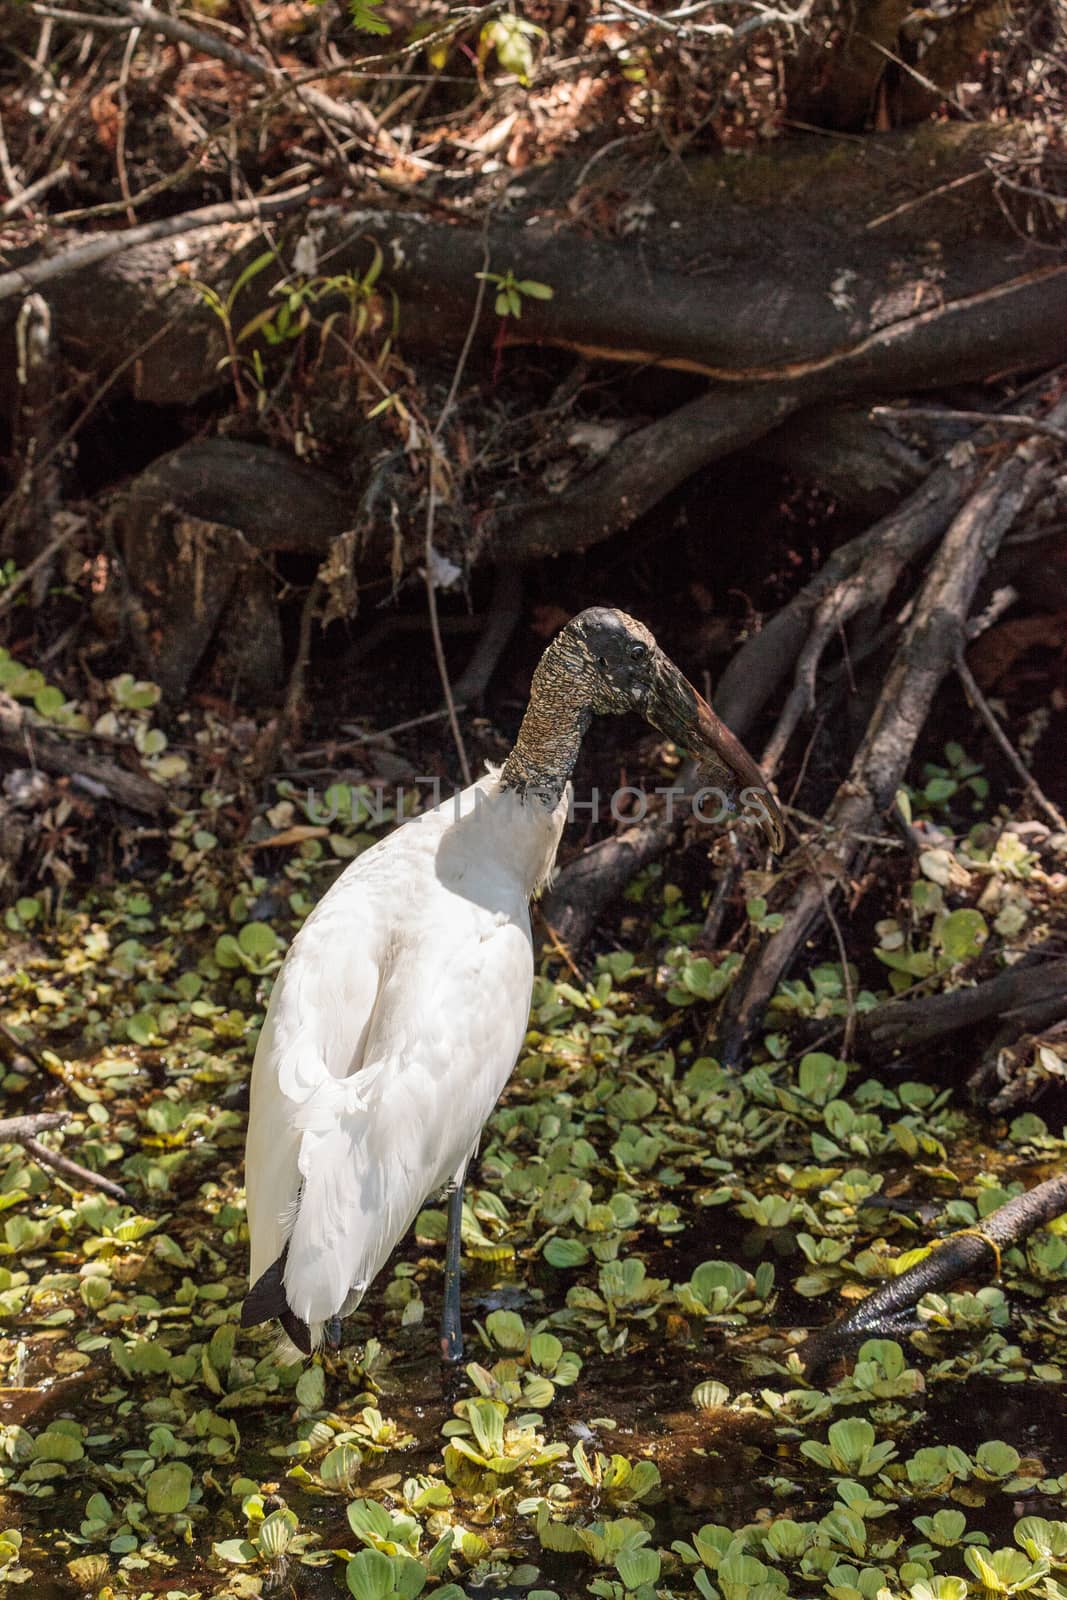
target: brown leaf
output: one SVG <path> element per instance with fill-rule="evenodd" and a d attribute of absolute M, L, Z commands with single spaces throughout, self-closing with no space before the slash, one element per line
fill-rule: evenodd
<path fill-rule="evenodd" d="M 1054 613 L 1011 619 L 991 629 L 977 640 L 967 652 L 967 661 L 980 688 L 984 691 L 994 688 L 1011 670 L 1019 659 L 1032 649 L 1042 647 L 1058 651 L 1067 649 L 1067 610 Z"/>
<path fill-rule="evenodd" d="M 264 839 L 256 841 L 256 848 L 280 848 L 301 843 L 307 840 L 329 837 L 329 829 L 324 826 L 305 825 L 292 826 Z"/>
<path fill-rule="evenodd" d="M 89 105 L 90 115 L 95 126 L 98 139 L 103 148 L 109 152 L 114 152 L 117 146 L 119 126 L 119 112 L 116 100 L 118 84 L 113 82 L 104 85 L 92 98 Z"/>

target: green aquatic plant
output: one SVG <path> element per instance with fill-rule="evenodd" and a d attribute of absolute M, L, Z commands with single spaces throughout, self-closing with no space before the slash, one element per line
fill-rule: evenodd
<path fill-rule="evenodd" d="M 445 1471 L 451 1481 L 470 1482 L 470 1473 L 466 1468 L 467 1463 L 497 1478 L 513 1476 L 522 1469 L 526 1471 L 544 1468 L 568 1453 L 563 1443 L 547 1443 L 540 1431 L 544 1420 L 538 1415 L 511 1417 L 505 1402 L 483 1397 L 456 1402 L 456 1417 L 444 1425 L 442 1431 L 449 1442 L 444 1451 Z"/>
<path fill-rule="evenodd" d="M 874 1404 L 894 1400 L 912 1399 L 925 1393 L 925 1382 L 922 1374 L 917 1368 L 909 1366 L 902 1347 L 893 1339 L 869 1339 L 860 1346 L 852 1372 L 835 1385 L 831 1393 L 835 1405 Z"/>
<path fill-rule="evenodd" d="M 479 1330 L 484 1342 L 508 1353 L 489 1368 L 479 1363 L 470 1363 L 465 1370 L 481 1395 L 513 1405 L 522 1405 L 542 1409 L 553 1401 L 558 1387 L 568 1388 L 578 1380 L 582 1366 L 581 1357 L 574 1351 L 565 1349 L 561 1340 L 550 1331 L 529 1332 L 518 1313 L 497 1310 L 491 1313 Z"/>
<path fill-rule="evenodd" d="M 741 1325 L 748 1317 L 766 1315 L 773 1290 L 774 1268 L 772 1263 L 763 1262 L 753 1275 L 729 1261 L 708 1261 L 697 1267 L 687 1283 L 674 1285 L 674 1294 L 682 1311 L 692 1317 L 705 1321 Z"/>
<path fill-rule="evenodd" d="M 930 1293 L 922 1296 L 916 1307 L 918 1317 L 930 1331 L 950 1330 L 971 1332 L 1008 1325 L 1011 1316 L 1003 1290 L 988 1284 L 977 1291 L 949 1292 L 944 1294 Z"/>
<path fill-rule="evenodd" d="M 578 1285 L 567 1292 L 567 1306 L 577 1314 L 578 1321 L 596 1332 L 602 1349 L 621 1348 L 627 1337 L 629 1325 L 635 1322 L 647 1324 L 656 1318 L 658 1310 L 666 1304 L 669 1288 L 668 1280 L 649 1277 L 643 1260 L 632 1257 L 621 1261 L 609 1261 L 600 1267 L 597 1291 Z"/>
<path fill-rule="evenodd" d="M 616 1508 L 631 1506 L 646 1499 L 656 1491 L 661 1481 L 659 1469 L 649 1460 L 632 1461 L 618 1452 L 609 1457 L 598 1451 L 590 1455 L 580 1440 L 572 1449 L 572 1458 L 581 1480 L 594 1490 L 598 1501 L 603 1499 Z"/>
<path fill-rule="evenodd" d="M 370 786 L 348 781 L 325 808 L 275 791 L 256 816 L 253 845 L 234 829 L 247 795 L 236 778 L 189 796 L 153 847 L 166 870 L 147 881 L 99 882 L 77 902 L 36 891 L 6 907 L 11 962 L 0 975 L 12 1045 L 0 1075 L 14 1109 L 31 1104 L 43 1083 L 73 1112 L 49 1141 L 126 1186 L 132 1204 L 78 1194 L 35 1166 L 20 1146 L 0 1149 L 0 1378 L 13 1398 L 0 1463 L 8 1513 L 0 1567 L 14 1581 L 77 1583 L 86 1593 L 267 1596 L 287 1568 L 299 1590 L 300 1565 L 357 1598 L 512 1593 L 602 1600 L 976 1600 L 1013 1592 L 1067 1598 L 1067 1538 L 1060 1523 L 1011 1509 L 1055 1511 L 1067 1493 L 1062 1460 L 1048 1448 L 1048 1464 L 1034 1458 L 1035 1406 L 1050 1410 L 1067 1380 L 1067 1231 L 1056 1221 L 1004 1253 L 997 1285 L 925 1298 L 920 1328 L 896 1339 L 870 1339 L 814 1381 L 797 1356 L 802 1325 L 832 1316 L 1031 1183 L 1035 1165 L 1062 1161 L 1060 1130 L 1025 1110 L 1004 1129 L 977 1118 L 953 1089 L 886 1071 L 884 1081 L 834 1051 L 806 1049 L 805 1017 L 843 1016 L 849 983 L 830 964 L 801 972 L 743 1074 L 729 1073 L 702 1049 L 706 1009 L 724 971 L 689 944 L 701 897 L 650 873 L 625 901 L 624 949 L 603 951 L 579 977 L 548 954 L 539 973 L 526 1052 L 488 1127 L 463 1214 L 472 1305 L 483 1305 L 466 1366 L 444 1411 L 429 1323 L 440 1291 L 444 1211 L 428 1208 L 393 1272 L 346 1327 L 344 1348 L 288 1365 L 266 1337 L 236 1326 L 246 1264 L 240 1097 L 279 955 L 345 858 L 389 825 Z M 905 942 L 932 953 L 931 993 L 971 979 L 966 961 L 940 964 L 975 919 L 947 921 L 975 909 L 1011 960 L 1021 946 L 996 923 L 1012 884 L 1031 906 L 1026 927 L 1047 920 L 1048 880 L 1058 857 L 1001 827 L 948 847 L 907 884 L 908 863 L 871 890 Z M 975 1378 L 1007 1401 L 993 1441 L 956 1434 Z M 156 726 L 136 679 L 107 690 L 109 715 Z M 48 1371 L 50 1410 L 23 1417 L 15 1408 Z M 853 995 L 878 966 L 869 950 L 848 975 Z M 743 921 L 742 938 L 768 933 L 765 911 Z M 745 900 L 769 902 L 769 885 L 745 883 Z M 540 1543 L 546 1578 L 525 1558 Z"/>
<path fill-rule="evenodd" d="M 829 1426 L 825 1445 L 813 1440 L 806 1440 L 801 1446 L 801 1453 L 821 1467 L 848 1477 L 864 1477 L 876 1474 L 898 1453 L 892 1441 L 876 1443 L 874 1427 L 863 1418 L 839 1419 Z"/>
<path fill-rule="evenodd" d="M 1008 1595 L 1029 1591 L 1048 1575 L 1051 1566 L 1047 1558 L 1032 1559 L 1024 1551 L 1007 1547 L 991 1551 L 972 1546 L 964 1551 L 964 1562 L 987 1592 Z"/>
<path fill-rule="evenodd" d="M 297 1515 L 287 1507 L 281 1507 L 266 1514 L 262 1495 L 255 1494 L 245 1497 L 242 1508 L 248 1520 L 247 1536 L 216 1542 L 212 1548 L 217 1561 L 236 1567 L 265 1567 L 277 1582 L 292 1559 L 296 1559 L 306 1565 L 321 1565 L 330 1558 L 318 1549 L 318 1538 L 310 1532 L 302 1533 Z"/>

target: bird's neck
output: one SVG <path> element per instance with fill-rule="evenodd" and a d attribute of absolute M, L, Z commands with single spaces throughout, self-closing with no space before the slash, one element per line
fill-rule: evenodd
<path fill-rule="evenodd" d="M 516 742 L 501 771 L 500 784 L 502 789 L 515 791 L 522 800 L 532 795 L 547 805 L 554 806 L 560 801 L 574 767 L 582 739 L 592 719 L 591 709 L 568 700 L 565 685 L 558 685 L 559 692 L 537 692 L 537 683 L 523 719 Z"/>

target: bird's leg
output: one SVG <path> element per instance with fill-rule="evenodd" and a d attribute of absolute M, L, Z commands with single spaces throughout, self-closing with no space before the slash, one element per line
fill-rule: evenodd
<path fill-rule="evenodd" d="M 448 1363 L 457 1363 L 463 1358 L 463 1345 L 461 1321 L 461 1227 L 464 1189 L 462 1172 L 448 1193 L 446 1256 L 443 1306 L 441 1328 L 441 1344 L 442 1358 Z"/>

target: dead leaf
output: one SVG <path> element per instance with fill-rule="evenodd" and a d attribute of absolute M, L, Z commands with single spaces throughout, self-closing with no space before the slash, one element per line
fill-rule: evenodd
<path fill-rule="evenodd" d="M 1067 610 L 1011 619 L 991 629 L 977 640 L 967 652 L 967 661 L 980 688 L 986 691 L 995 688 L 1011 670 L 1019 659 L 1032 649 L 1039 647 L 1060 651 L 1067 649 Z"/>
<path fill-rule="evenodd" d="M 105 85 L 92 98 L 89 105 L 90 115 L 95 126 L 98 139 L 103 148 L 110 153 L 114 152 L 117 146 L 119 127 L 119 114 L 116 98 L 118 84 L 113 82 Z"/>
<path fill-rule="evenodd" d="M 326 826 L 302 825 L 297 824 L 267 838 L 256 841 L 256 848 L 280 848 L 302 843 L 307 840 L 325 838 L 329 836 L 329 830 Z"/>

